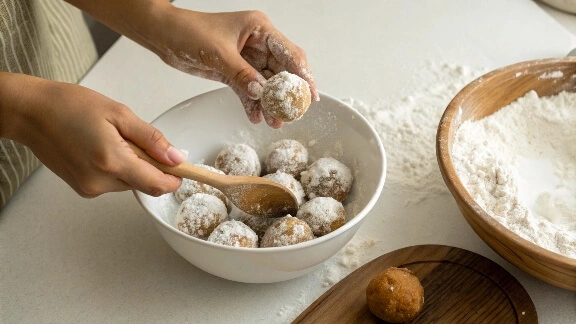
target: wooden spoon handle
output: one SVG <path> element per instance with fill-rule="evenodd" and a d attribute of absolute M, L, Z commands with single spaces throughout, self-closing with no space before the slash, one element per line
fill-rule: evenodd
<path fill-rule="evenodd" d="M 222 188 L 226 181 L 225 176 L 196 166 L 188 162 L 184 162 L 177 166 L 168 166 L 157 161 L 140 148 L 128 140 L 127 142 L 138 157 L 146 161 L 165 173 L 188 179 L 195 180 L 199 182 L 207 184 L 218 189 Z"/>

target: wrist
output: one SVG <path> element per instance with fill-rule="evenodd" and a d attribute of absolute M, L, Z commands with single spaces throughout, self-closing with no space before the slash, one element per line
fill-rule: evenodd
<path fill-rule="evenodd" d="M 158 52 L 159 24 L 163 23 L 165 15 L 175 7 L 167 0 L 102 0 L 98 1 L 90 0 L 65 0 L 69 3 L 80 9 L 117 32 L 127 37 L 146 48 L 156 53 Z"/>
<path fill-rule="evenodd" d="M 120 32 L 151 51 L 157 55 L 161 55 L 165 46 L 166 33 L 175 32 L 172 30 L 164 31 L 166 25 L 170 20 L 173 13 L 177 8 L 173 6 L 169 1 L 149 1 L 138 9 L 137 19 L 124 18 L 129 26 L 125 27 L 131 31 Z"/>
<path fill-rule="evenodd" d="M 21 141 L 20 135 L 25 123 L 28 108 L 32 93 L 31 89 L 37 88 L 35 84 L 37 78 L 21 74 L 14 73 L 0 72 L 0 137 L 7 138 L 12 140 Z"/>
<path fill-rule="evenodd" d="M 198 41 L 197 37 L 193 33 L 198 31 L 197 25 L 203 19 L 202 15 L 206 13 L 176 7 L 171 5 L 157 15 L 156 27 L 153 33 L 153 38 L 155 46 L 154 53 L 160 57 L 164 61 L 170 65 L 170 60 L 177 51 L 191 51 L 190 46 Z"/>

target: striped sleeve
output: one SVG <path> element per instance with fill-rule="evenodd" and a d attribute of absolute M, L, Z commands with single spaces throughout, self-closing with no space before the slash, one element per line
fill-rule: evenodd
<path fill-rule="evenodd" d="M 97 53 L 81 12 L 72 6 L 60 0 L 1 0 L 0 5 L 0 71 L 26 74 L 57 81 L 76 83 L 88 70 L 97 59 Z M 0 209 L 4 206 L 20 185 L 41 163 L 28 148 L 20 144 L 10 140 L 0 138 Z"/>

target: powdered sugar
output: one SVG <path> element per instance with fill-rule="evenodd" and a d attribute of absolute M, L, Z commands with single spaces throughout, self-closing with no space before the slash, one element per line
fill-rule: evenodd
<path fill-rule="evenodd" d="M 499 222 L 520 236 L 544 248 L 569 257 L 576 258 L 576 162 L 576 94 L 563 92 L 555 96 L 539 98 L 536 92 L 532 91 L 510 105 L 479 121 L 467 121 L 462 124 L 457 132 L 453 147 L 452 156 L 459 178 L 478 204 Z"/>
<path fill-rule="evenodd" d="M 406 203 L 411 204 L 438 194 L 444 194 L 448 192 L 439 172 L 435 152 L 435 139 L 438 123 L 446 107 L 459 90 L 472 80 L 483 74 L 483 70 L 474 70 L 468 67 L 452 64 L 438 64 L 434 62 L 428 62 L 421 68 L 415 70 L 414 74 L 419 84 L 418 88 L 404 90 L 402 94 L 391 97 L 378 99 L 373 103 L 369 104 L 350 98 L 343 100 L 363 114 L 374 127 L 381 137 L 383 144 L 387 148 L 387 183 L 399 189 L 404 188 L 409 189 L 411 198 Z"/>
<path fill-rule="evenodd" d="M 288 215 L 275 221 L 266 231 L 261 242 L 261 247 L 277 247 L 291 245 L 303 242 L 308 241 L 314 238 L 311 230 L 308 224 L 304 221 L 290 215 Z"/>
<path fill-rule="evenodd" d="M 175 225 L 181 231 L 195 237 L 206 239 L 217 225 L 224 221 L 229 216 L 225 204 L 218 198 L 208 194 L 200 193 L 196 193 L 182 202 L 176 216 Z"/>
<path fill-rule="evenodd" d="M 232 220 L 231 220 L 220 223 L 208 237 L 209 242 L 230 246 L 256 248 L 258 247 L 258 237 L 252 229 L 240 221 Z"/>
<path fill-rule="evenodd" d="M 258 155 L 254 149 L 248 145 L 244 144 L 231 144 L 221 151 L 216 158 L 215 165 L 216 168 L 222 170 L 225 174 L 230 175 L 259 176 L 261 172 L 261 164 Z"/>
<path fill-rule="evenodd" d="M 268 79 L 263 89 L 261 100 L 262 108 L 272 116 L 283 121 L 293 121 L 299 119 L 307 110 L 311 102 L 311 95 L 309 86 L 307 82 L 299 76 L 286 71 L 282 71 Z"/>
<path fill-rule="evenodd" d="M 350 169 L 346 165 L 331 157 L 325 157 L 317 160 L 310 165 L 306 170 L 301 173 L 301 182 L 307 196 L 311 199 L 317 197 L 331 197 L 339 201 L 343 201 L 346 197 L 352 185 L 354 178 Z"/>
<path fill-rule="evenodd" d="M 265 160 L 266 173 L 273 173 L 279 170 L 288 173 L 297 178 L 299 178 L 301 172 L 305 170 L 308 162 L 308 150 L 298 141 L 291 139 L 282 139 L 271 144 Z"/>
<path fill-rule="evenodd" d="M 214 57 L 214 62 L 220 62 L 213 67 L 208 67 L 200 61 L 189 54 L 181 51 L 179 52 L 175 52 L 170 49 L 165 48 L 166 57 L 165 58 L 167 64 L 183 72 L 198 76 L 203 78 L 220 82 L 226 83 L 226 77 L 218 71 L 223 69 L 223 65 L 217 57 Z"/>
<path fill-rule="evenodd" d="M 204 193 L 208 194 L 213 195 L 219 198 L 228 206 L 232 205 L 221 191 L 213 187 L 206 184 L 201 183 L 197 181 L 184 178 L 181 185 L 174 193 L 175 197 L 180 203 L 191 196 L 196 193 Z M 222 171 L 210 166 L 203 164 L 196 164 L 194 165 L 216 173 L 224 174 Z"/>
<path fill-rule="evenodd" d="M 540 79 L 551 79 L 562 78 L 564 75 L 562 71 L 550 71 L 552 72 L 547 72 L 540 75 L 539 78 Z"/>
<path fill-rule="evenodd" d="M 298 211 L 297 217 L 307 222 L 316 236 L 321 236 L 329 233 L 335 230 L 344 224 L 346 220 L 345 210 L 342 203 L 330 197 L 317 197 L 303 204 Z"/>
<path fill-rule="evenodd" d="M 262 238 L 265 232 L 276 220 L 276 218 L 270 218 L 255 216 L 246 213 L 234 206 L 229 216 L 231 218 L 242 222 L 248 226 L 256 233 L 259 238 Z"/>

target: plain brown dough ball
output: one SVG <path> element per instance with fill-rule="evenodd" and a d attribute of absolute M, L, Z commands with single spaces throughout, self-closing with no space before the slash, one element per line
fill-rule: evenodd
<path fill-rule="evenodd" d="M 317 160 L 309 166 L 306 170 L 302 172 L 300 180 L 305 192 L 309 199 L 317 197 L 331 197 L 341 202 L 347 197 L 353 182 L 353 176 L 351 171 L 346 165 L 331 157 L 325 157 Z"/>
<path fill-rule="evenodd" d="M 311 240 L 314 238 L 312 231 L 308 224 L 304 221 L 292 216 L 288 215 L 281 218 L 274 222 L 266 231 L 260 243 L 260 247 L 277 247 L 291 245 Z"/>
<path fill-rule="evenodd" d="M 283 71 L 271 77 L 264 85 L 261 99 L 261 103 L 263 110 L 276 119 L 286 122 L 290 122 L 301 118 L 311 104 L 311 94 L 309 86 L 305 80 L 298 76 L 289 72 Z"/>
<path fill-rule="evenodd" d="M 371 280 L 366 289 L 366 295 L 368 306 L 371 312 L 379 318 L 385 321 L 393 323 L 403 323 L 412 320 L 419 314 L 423 307 L 424 301 L 424 290 L 419 280 L 410 270 L 403 268 L 391 267 L 378 274 Z"/>

